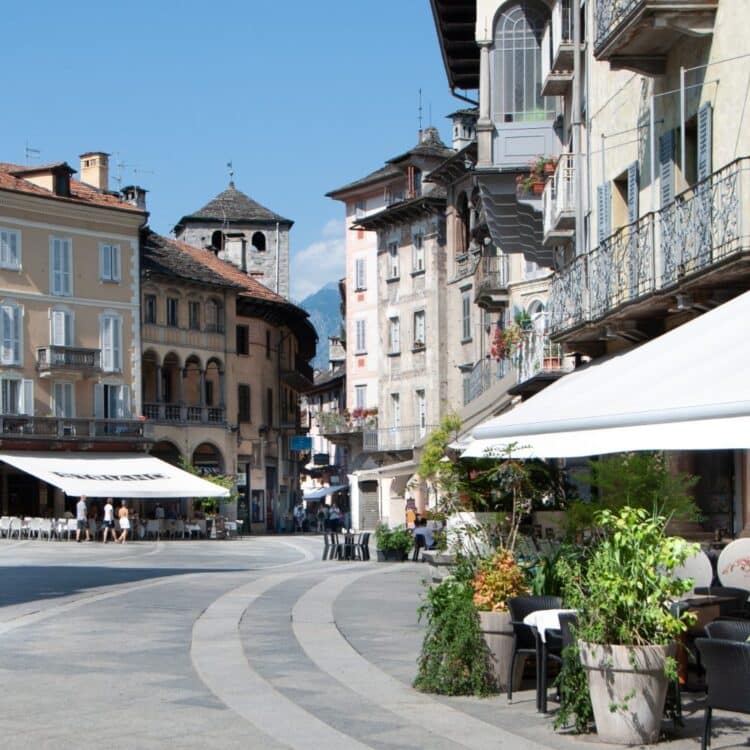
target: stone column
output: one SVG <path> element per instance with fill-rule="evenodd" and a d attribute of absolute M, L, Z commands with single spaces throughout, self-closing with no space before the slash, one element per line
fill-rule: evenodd
<path fill-rule="evenodd" d="M 226 404 L 225 393 L 225 373 L 222 369 L 219 372 L 219 407 L 224 409 Z"/>
<path fill-rule="evenodd" d="M 183 422 L 187 421 L 187 408 L 185 404 L 184 391 L 184 382 L 187 372 L 186 368 L 178 368 L 177 375 L 178 373 L 178 401 L 180 408 L 180 420 Z"/>
<path fill-rule="evenodd" d="M 159 405 L 163 402 L 163 369 L 160 364 L 156 366 L 156 400 Z"/>

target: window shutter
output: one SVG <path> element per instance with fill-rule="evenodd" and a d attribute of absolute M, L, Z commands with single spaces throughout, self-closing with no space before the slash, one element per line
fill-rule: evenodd
<path fill-rule="evenodd" d="M 121 271 L 120 246 L 112 246 L 112 268 L 113 280 L 120 282 L 121 278 Z"/>
<path fill-rule="evenodd" d="M 10 265 L 10 256 L 9 233 L 3 230 L 0 234 L 0 263 L 4 266 Z"/>
<path fill-rule="evenodd" d="M 699 181 L 708 177 L 712 171 L 712 108 L 710 103 L 705 103 L 698 111 L 697 122 L 697 177 Z"/>
<path fill-rule="evenodd" d="M 628 218 L 628 223 L 631 224 L 638 220 L 639 212 L 639 177 L 638 162 L 634 161 L 628 168 L 627 175 L 627 196 Z"/>
<path fill-rule="evenodd" d="M 675 146 L 674 129 L 660 136 L 659 145 L 660 192 L 661 198 L 661 207 L 663 208 L 670 204 L 674 199 L 674 144 Z"/>
<path fill-rule="evenodd" d="M 103 244 L 100 248 L 100 279 L 105 280 L 111 279 L 112 275 L 111 260 L 110 247 Z"/>
<path fill-rule="evenodd" d="M 119 387 L 118 400 L 118 418 L 122 418 L 126 419 L 130 417 L 130 388 L 124 385 Z"/>
<path fill-rule="evenodd" d="M 94 417 L 98 419 L 104 418 L 104 384 L 94 384 Z"/>
<path fill-rule="evenodd" d="M 55 238 L 52 242 L 52 294 L 60 294 L 62 290 L 62 274 L 61 269 L 62 257 L 61 244 L 60 240 Z"/>
<path fill-rule="evenodd" d="M 112 338 L 112 368 L 118 371 L 122 369 L 121 336 L 121 321 L 117 318 L 111 318 Z"/>
<path fill-rule="evenodd" d="M 70 319 L 70 314 L 65 311 L 56 310 L 52 312 L 52 344 L 56 346 L 72 346 L 72 341 Z"/>
<path fill-rule="evenodd" d="M 597 211 L 598 243 L 602 244 L 606 238 L 611 235 L 611 183 L 607 182 L 597 186 Z"/>
<path fill-rule="evenodd" d="M 19 414 L 23 414 L 33 416 L 34 412 L 33 381 L 32 379 L 23 379 L 19 391 L 19 406 L 18 410 Z"/>
<path fill-rule="evenodd" d="M 3 364 L 11 364 L 15 362 L 15 354 L 17 350 L 17 346 L 16 342 L 17 336 L 17 331 L 16 316 L 17 308 L 12 305 L 4 305 L 0 310 L 2 317 L 2 349 L 0 358 Z"/>

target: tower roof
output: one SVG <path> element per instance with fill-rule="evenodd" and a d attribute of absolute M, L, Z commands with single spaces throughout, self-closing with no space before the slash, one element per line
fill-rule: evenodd
<path fill-rule="evenodd" d="M 182 217 L 178 223 L 177 227 L 190 223 L 216 223 L 240 225 L 250 223 L 281 223 L 291 227 L 292 221 L 274 212 L 258 203 L 244 193 L 236 189 L 234 183 L 230 182 L 227 188 L 194 213 Z"/>

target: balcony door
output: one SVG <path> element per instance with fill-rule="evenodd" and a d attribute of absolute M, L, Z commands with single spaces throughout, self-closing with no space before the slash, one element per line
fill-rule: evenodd
<path fill-rule="evenodd" d="M 71 347 L 73 339 L 72 322 L 72 316 L 70 312 L 66 310 L 53 310 L 51 314 L 51 342 L 53 346 L 67 347 Z"/>

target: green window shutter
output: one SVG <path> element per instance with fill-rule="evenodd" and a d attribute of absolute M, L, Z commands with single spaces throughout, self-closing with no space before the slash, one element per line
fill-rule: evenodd
<path fill-rule="evenodd" d="M 708 177 L 712 171 L 712 108 L 710 103 L 706 103 L 700 107 L 697 117 L 697 177 L 699 181 Z"/>
<path fill-rule="evenodd" d="M 607 182 L 597 186 L 597 233 L 598 243 L 601 244 L 605 239 L 611 235 L 611 183 Z"/>
<path fill-rule="evenodd" d="M 670 204 L 674 199 L 674 156 L 675 136 L 674 129 L 662 135 L 659 140 L 659 164 L 661 209 Z"/>
<path fill-rule="evenodd" d="M 638 161 L 631 164 L 628 168 L 627 175 L 627 196 L 628 218 L 628 223 L 631 224 L 638 220 L 639 212 L 639 178 Z"/>

